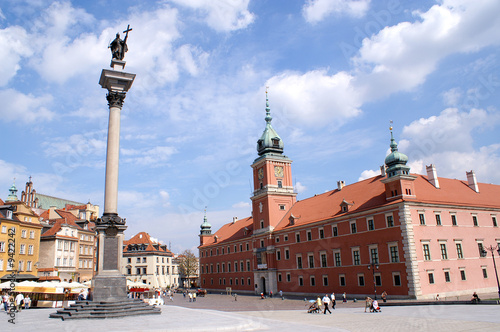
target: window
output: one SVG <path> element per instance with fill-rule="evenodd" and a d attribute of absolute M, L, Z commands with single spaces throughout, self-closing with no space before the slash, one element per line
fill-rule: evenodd
<path fill-rule="evenodd" d="M 146 263 L 147 259 L 147 257 L 143 257 L 142 260 L 143 263 Z"/>
<path fill-rule="evenodd" d="M 278 182 L 277 180 L 278 188 L 282 188 L 282 180 L 278 180 Z"/>
<path fill-rule="evenodd" d="M 466 277 L 465 270 L 463 269 L 460 270 L 461 280 L 464 281 L 466 280 Z"/>
<path fill-rule="evenodd" d="M 34 247 L 33 245 L 29 245 L 28 248 L 28 255 L 33 255 L 33 251 Z"/>
<path fill-rule="evenodd" d="M 315 277 L 314 276 L 310 276 L 310 286 L 315 286 Z"/>
<path fill-rule="evenodd" d="M 358 250 L 354 250 L 352 251 L 353 257 L 353 265 L 360 265 L 360 251 Z"/>
<path fill-rule="evenodd" d="M 397 273 L 393 273 L 393 285 L 396 286 L 401 286 L 401 279 L 400 274 L 396 272 Z"/>
<path fill-rule="evenodd" d="M 457 258 L 461 259 L 463 258 L 463 254 L 462 247 L 461 243 L 456 242 L 458 243 L 456 243 L 457 254 Z"/>
<path fill-rule="evenodd" d="M 334 253 L 335 266 L 338 267 L 340 267 L 342 265 L 341 262 L 341 255 L 340 250 L 336 250 Z"/>
<path fill-rule="evenodd" d="M 423 250 L 424 256 L 424 260 L 428 260 L 427 261 L 431 260 L 429 245 L 430 244 L 423 244 Z"/>
<path fill-rule="evenodd" d="M 445 282 L 450 282 L 450 275 L 449 271 L 444 271 Z"/>
<path fill-rule="evenodd" d="M 141 258 L 139 257 L 137 257 L 136 260 L 137 263 L 140 263 L 141 262 Z"/>
<path fill-rule="evenodd" d="M 428 276 L 429 284 L 434 284 L 434 276 L 432 272 L 431 272 L 427 274 L 429 275 Z"/>
<path fill-rule="evenodd" d="M 251 271 L 251 267 L 250 262 L 251 261 L 247 260 L 247 270 L 248 272 Z"/>
<path fill-rule="evenodd" d="M 366 286 L 365 285 L 364 275 L 363 274 L 359 274 L 358 277 L 358 286 L 362 287 Z"/>
<path fill-rule="evenodd" d="M 64 241 L 64 250 L 69 250 L 69 243 L 66 241 Z"/>
<path fill-rule="evenodd" d="M 307 241 L 311 241 L 312 239 L 312 232 L 311 231 L 307 231 Z"/>
<path fill-rule="evenodd" d="M 456 215 L 451 215 L 451 219 L 452 223 L 453 226 L 457 226 L 457 222 Z"/>
<path fill-rule="evenodd" d="M 222 263 L 221 265 L 222 269 L 222 273 L 225 273 L 225 263 Z"/>
<path fill-rule="evenodd" d="M 262 219 L 260 222 L 260 227 L 261 229 L 264 228 L 264 222 Z"/>
<path fill-rule="evenodd" d="M 265 247 L 264 242 L 264 240 L 260 240 L 260 247 L 263 248 Z"/>
<path fill-rule="evenodd" d="M 370 253 L 371 263 L 378 264 L 379 260 L 378 259 L 378 248 L 370 248 Z"/>
<path fill-rule="evenodd" d="M 290 257 L 289 249 L 287 248 L 286 247 L 284 253 L 285 251 L 285 260 L 288 260 Z"/>
<path fill-rule="evenodd" d="M 478 226 L 478 223 L 477 216 L 473 215 L 472 217 L 473 223 L 474 226 Z"/>
<path fill-rule="evenodd" d="M 299 243 L 300 241 L 300 233 L 296 233 L 296 242 Z"/>
<path fill-rule="evenodd" d="M 325 229 L 321 228 L 319 230 L 319 238 L 322 239 L 324 238 L 324 230 Z"/>
<path fill-rule="evenodd" d="M 419 217 L 420 225 L 425 225 L 425 217 L 423 213 L 419 213 Z"/>
<path fill-rule="evenodd" d="M 322 277 L 323 281 L 323 286 L 328 286 L 328 277 L 327 275 L 323 275 Z"/>
<path fill-rule="evenodd" d="M 227 270 L 229 271 L 226 271 L 230 273 L 231 271 L 231 263 L 228 262 L 227 265 Z"/>
<path fill-rule="evenodd" d="M 27 261 L 26 270 L 27 271 L 32 271 L 32 261 Z"/>
<path fill-rule="evenodd" d="M 326 253 L 322 253 L 320 254 L 321 262 L 321 267 L 327 267 L 327 257 Z"/>
<path fill-rule="evenodd" d="M 23 229 L 21 233 L 21 237 L 24 238 L 28 237 L 27 236 L 27 230 Z"/>
<path fill-rule="evenodd" d="M 339 276 L 339 285 L 342 286 L 346 286 L 345 276 L 346 275 L 342 274 L 340 275 Z"/>
<path fill-rule="evenodd" d="M 392 263 L 398 263 L 399 261 L 398 249 L 397 245 L 394 245 L 389 247 L 390 251 L 390 258 Z"/>
<path fill-rule="evenodd" d="M 499 226 L 497 224 L 496 216 L 492 216 L 492 223 L 494 227 L 495 227 Z"/>
<path fill-rule="evenodd" d="M 387 227 L 392 227 L 394 226 L 394 222 L 393 217 L 392 215 L 388 215 L 387 217 L 386 215 Z"/>
<path fill-rule="evenodd" d="M 277 260 L 281 260 L 281 254 L 280 250 L 277 250 L 276 253 L 276 258 Z"/>
<path fill-rule="evenodd" d="M 286 273 L 286 281 L 289 282 L 291 281 L 291 274 L 290 273 Z"/>
<path fill-rule="evenodd" d="M 303 277 L 301 276 L 299 276 L 298 279 L 299 286 L 303 286 Z"/>
<path fill-rule="evenodd" d="M 375 285 L 378 286 L 382 286 L 382 282 L 380 273 L 375 273 Z"/>
<path fill-rule="evenodd" d="M 280 273 L 278 273 L 278 282 L 282 282 L 282 274 Z M 237 282 L 237 279 L 236 280 Z"/>
<path fill-rule="evenodd" d="M 484 251 L 483 243 L 481 242 L 479 242 L 477 243 L 479 252 L 479 257 L 486 257 L 487 253 L 485 249 Z"/>
<path fill-rule="evenodd" d="M 436 223 L 439 227 L 441 224 L 441 219 L 439 214 L 436 214 L 435 216 L 436 220 Z"/>
<path fill-rule="evenodd" d="M 285 205 L 281 204 L 279 206 L 280 211 L 281 210 L 285 210 Z"/>
<path fill-rule="evenodd" d="M 57 241 L 57 248 L 58 250 L 62 250 L 62 242 L 64 241 L 58 240 Z"/>
<path fill-rule="evenodd" d="M 26 245 L 25 244 L 21 244 L 20 247 L 20 252 L 18 253 L 22 254 L 25 254 L 26 249 Z"/>
<path fill-rule="evenodd" d="M 284 235 L 284 240 L 285 242 L 288 241 L 288 235 Z"/>
<path fill-rule="evenodd" d="M 298 269 L 302 269 L 302 258 L 301 256 L 297 256 L 296 258 L 297 262 L 297 267 Z"/>
<path fill-rule="evenodd" d="M 24 269 L 24 261 L 20 260 L 18 266 L 18 271 L 23 271 Z"/>
<path fill-rule="evenodd" d="M 447 252 L 446 243 L 440 243 L 441 257 L 444 260 L 448 259 L 447 254 Z"/>
<path fill-rule="evenodd" d="M 251 278 L 249 278 L 251 277 L 247 278 L 247 285 L 249 285 L 250 287 L 251 283 Z"/>
<path fill-rule="evenodd" d="M 7 228 L 4 224 L 1 229 L 2 234 L 3 233 L 7 233 Z"/>
<path fill-rule="evenodd" d="M 308 254 L 308 258 L 309 268 L 314 268 L 314 257 L 311 253 L 309 256 Z"/>
<path fill-rule="evenodd" d="M 250 250 L 249 249 L 249 245 L 250 244 L 246 243 L 246 251 Z"/>
<path fill-rule="evenodd" d="M 220 273 L 220 266 L 218 262 L 216 266 L 217 273 Z"/>
<path fill-rule="evenodd" d="M 350 225 L 351 229 L 351 233 L 353 234 L 357 232 L 356 224 L 355 220 L 354 222 L 351 222 Z"/>
<path fill-rule="evenodd" d="M 278 235 L 275 239 L 275 242 L 278 243 L 280 242 L 280 239 Z M 235 247 L 236 249 L 236 246 Z"/>
<path fill-rule="evenodd" d="M 5 252 L 5 242 L 1 241 L 3 242 L 0 242 L 0 252 Z"/>
<path fill-rule="evenodd" d="M 369 231 L 374 230 L 374 220 L 372 219 L 368 219 L 367 223 L 368 225 L 368 229 Z"/>
<path fill-rule="evenodd" d="M 482 270 L 483 278 L 486 279 L 488 278 L 487 270 L 486 267 L 482 267 Z"/>
<path fill-rule="evenodd" d="M 30 239 L 34 239 L 35 237 L 35 231 L 30 231 Z"/>

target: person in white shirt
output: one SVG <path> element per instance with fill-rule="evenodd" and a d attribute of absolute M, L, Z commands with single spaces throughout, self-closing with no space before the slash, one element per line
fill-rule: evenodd
<path fill-rule="evenodd" d="M 332 309 L 334 309 L 335 311 L 336 301 L 335 294 L 336 293 L 332 292 L 331 297 L 332 305 Z"/>
<path fill-rule="evenodd" d="M 20 293 L 15 297 L 15 301 L 18 308 L 18 311 L 21 312 L 24 304 L 24 295 L 21 293 Z"/>
<path fill-rule="evenodd" d="M 325 294 L 325 295 L 322 300 L 324 307 L 324 314 L 326 314 L 327 309 L 328 311 L 331 315 L 331 312 L 329 308 L 330 298 L 328 294 Z"/>

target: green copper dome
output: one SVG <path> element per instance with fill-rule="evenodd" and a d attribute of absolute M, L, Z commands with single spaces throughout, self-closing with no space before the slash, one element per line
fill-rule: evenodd
<path fill-rule="evenodd" d="M 9 190 L 10 194 L 8 196 L 6 200 L 6 202 L 14 202 L 19 200 L 17 196 L 17 191 L 18 191 L 14 183 L 10 188 Z"/>
<path fill-rule="evenodd" d="M 211 233 L 211 224 L 208 223 L 207 219 L 206 214 L 205 214 L 203 223 L 201 224 L 200 229 L 200 234 L 203 235 L 210 235 Z"/>
<path fill-rule="evenodd" d="M 269 153 L 273 153 L 282 154 L 284 146 L 283 142 L 277 133 L 274 129 L 271 124 L 272 118 L 270 112 L 269 104 L 266 90 L 266 115 L 265 119 L 266 123 L 266 127 L 261 137 L 257 142 L 257 149 L 259 156 Z"/>
<path fill-rule="evenodd" d="M 398 151 L 398 146 L 393 137 L 392 128 L 391 126 L 391 142 L 390 146 L 391 148 L 391 152 L 385 159 L 385 163 L 387 167 L 387 176 L 390 177 L 397 175 L 405 174 L 409 174 L 410 167 L 406 166 L 408 161 L 408 157 L 404 154 Z"/>

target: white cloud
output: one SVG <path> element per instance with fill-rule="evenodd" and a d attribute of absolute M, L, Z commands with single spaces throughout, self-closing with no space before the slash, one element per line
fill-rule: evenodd
<path fill-rule="evenodd" d="M 359 178 L 358 177 L 358 181 L 360 181 L 373 177 L 377 176 L 381 174 L 380 171 L 372 170 L 364 170 L 361 174 Z"/>
<path fill-rule="evenodd" d="M 16 26 L 12 26 L 0 30 L 0 63 L 2 64 L 0 67 L 0 87 L 5 86 L 16 74 L 21 67 L 19 63 L 22 57 L 29 57 L 32 53 L 31 44 L 27 33 L 23 28 Z"/>
<path fill-rule="evenodd" d="M 474 169 L 480 181 L 498 183 L 500 179 L 498 172 L 492 172 L 500 162 L 500 142 L 476 148 L 472 137 L 472 131 L 481 130 L 500 122 L 500 115 L 496 112 L 489 113 L 483 110 L 473 109 L 469 112 L 460 112 L 456 109 L 450 108 L 442 111 L 440 115 L 419 119 L 404 127 L 401 135 L 406 138 L 399 142 L 399 150 L 408 155 L 411 171 L 417 173 L 425 172 L 424 165 L 435 164 L 438 170 L 438 176 L 457 178 L 464 178 L 466 170 Z"/>
<path fill-rule="evenodd" d="M 169 207 L 170 205 L 170 195 L 167 191 L 163 190 L 160 190 L 159 193 L 161 199 L 163 203 L 161 204 L 165 207 Z"/>
<path fill-rule="evenodd" d="M 246 202 L 239 202 L 234 204 L 233 203 L 232 208 L 236 209 L 249 208 L 251 207 L 250 203 Z"/>
<path fill-rule="evenodd" d="M 157 147 L 142 149 L 121 149 L 121 153 L 123 157 L 123 163 L 132 163 L 138 165 L 146 165 L 149 167 L 153 167 L 161 165 L 170 158 L 173 154 L 177 153 L 177 149 L 175 147 L 165 146 L 155 146 Z"/>
<path fill-rule="evenodd" d="M 207 52 L 204 52 L 200 49 L 191 45 L 183 45 L 176 50 L 176 57 L 179 65 L 193 76 L 197 76 L 201 70 L 202 70 L 206 67 L 209 55 Z"/>
<path fill-rule="evenodd" d="M 331 76 L 327 74 L 325 70 L 317 70 L 301 74 L 290 72 L 286 72 L 271 78 L 266 83 L 270 88 L 270 101 L 272 109 L 281 109 L 281 112 L 286 112 L 288 118 L 309 126 L 328 125 L 335 127 L 339 127 L 348 119 L 356 116 L 361 113 L 359 96 L 352 84 L 353 78 L 349 73 L 341 72 Z"/>
<path fill-rule="evenodd" d="M 299 194 L 305 192 L 307 189 L 307 187 L 303 185 L 299 182 L 296 182 L 295 186 L 294 187 L 295 191 Z"/>
<path fill-rule="evenodd" d="M 370 2 L 372 0 L 308 0 L 304 5 L 302 9 L 302 13 L 307 22 L 313 24 L 322 21 L 326 17 L 332 14 L 346 14 L 355 17 L 361 17 L 365 15 L 369 8 Z"/>
<path fill-rule="evenodd" d="M 174 3 L 197 10 L 205 17 L 203 18 L 210 27 L 219 32 L 228 32 L 245 28 L 254 21 L 255 17 L 248 9 L 249 0 L 211 1 L 213 0 L 172 0 Z"/>
<path fill-rule="evenodd" d="M 360 83 L 359 87 L 365 91 L 365 100 L 372 100 L 388 95 L 397 91 L 407 91 L 423 83 L 428 75 L 435 70 L 440 60 L 451 54 L 460 53 L 474 52 L 486 46 L 499 44 L 500 17 L 491 14 L 500 11 L 500 2 L 492 0 L 478 2 L 465 0 L 457 1 L 445 0 L 439 5 L 435 5 L 426 12 L 415 12 L 416 22 L 404 22 L 383 29 L 377 34 L 369 38 L 364 39 L 358 55 L 353 60 Z"/>
<path fill-rule="evenodd" d="M 0 115 L 4 121 L 8 122 L 21 120 L 26 123 L 31 123 L 45 120 L 49 121 L 53 119 L 54 113 L 48 107 L 52 102 L 53 97 L 49 95 L 45 95 L 38 97 L 31 95 L 26 95 L 12 89 L 7 89 L 5 90 L 0 90 L 0 99 L 2 102 L 2 107 L 0 107 Z"/>
<path fill-rule="evenodd" d="M 447 91 L 443 92 L 442 97 L 443 97 L 443 101 L 446 106 L 456 107 L 459 103 L 460 100 L 462 96 L 462 90 L 459 88 L 452 88 Z"/>

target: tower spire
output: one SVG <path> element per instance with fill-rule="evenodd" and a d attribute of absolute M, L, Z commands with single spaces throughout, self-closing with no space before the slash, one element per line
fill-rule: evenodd
<path fill-rule="evenodd" d="M 266 125 L 265 129 L 261 137 L 257 142 L 257 149 L 259 156 L 270 153 L 277 154 L 282 154 L 284 145 L 282 140 L 274 129 L 271 124 L 272 118 L 269 105 L 268 92 L 268 88 L 267 85 L 265 90 L 266 96 L 266 118 L 265 116 Z"/>
<path fill-rule="evenodd" d="M 393 133 L 392 120 L 389 128 L 391 135 L 391 142 L 390 144 L 391 152 L 385 159 L 385 163 L 387 167 L 386 171 L 389 178 L 398 175 L 408 175 L 409 173 L 410 167 L 406 165 L 408 161 L 408 157 L 404 154 L 398 151 L 398 146 L 394 138 Z"/>

